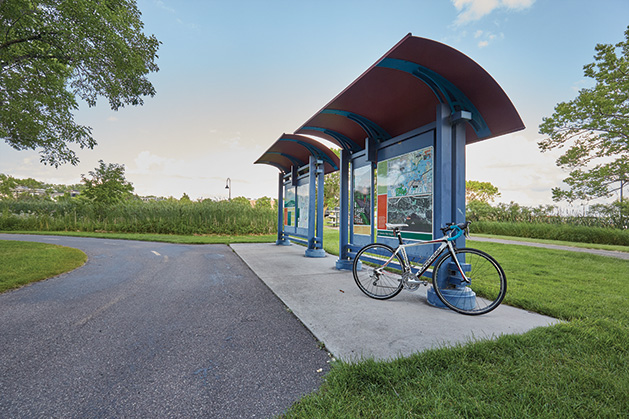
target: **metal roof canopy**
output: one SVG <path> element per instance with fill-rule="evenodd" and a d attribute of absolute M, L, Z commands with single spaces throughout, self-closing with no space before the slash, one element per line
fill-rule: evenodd
<path fill-rule="evenodd" d="M 467 144 L 521 130 L 524 125 L 511 101 L 492 77 L 479 65 L 461 52 L 438 42 L 413 36 L 409 34 L 297 130 L 297 134 L 315 135 L 333 142 L 352 153 L 365 149 L 365 139 L 369 137 L 381 142 L 434 122 L 438 103 L 449 106 L 452 119 L 469 119 L 466 129 L 466 140 Z"/>
<path fill-rule="evenodd" d="M 291 173 L 291 166 L 302 167 L 309 164 L 309 158 L 311 155 L 324 162 L 324 172 L 325 174 L 339 170 L 340 164 L 339 158 L 329 148 L 317 141 L 301 135 L 289 134 L 284 134 L 253 164 L 268 164 L 276 167 L 282 172 L 287 173 Z"/>

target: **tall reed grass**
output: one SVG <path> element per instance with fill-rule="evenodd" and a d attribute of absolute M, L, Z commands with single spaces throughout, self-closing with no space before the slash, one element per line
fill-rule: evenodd
<path fill-rule="evenodd" d="M 65 202 L 39 201 L 0 201 L 0 230 L 9 231 L 25 230 L 40 231 L 95 231 L 190 235 L 197 234 L 230 235 L 257 234 L 271 234 L 277 230 L 277 213 L 274 209 L 252 207 L 247 203 L 235 201 L 215 201 L 207 200 L 200 202 L 162 201 L 130 201 L 108 206 L 98 205 L 85 200 L 70 200 Z"/>

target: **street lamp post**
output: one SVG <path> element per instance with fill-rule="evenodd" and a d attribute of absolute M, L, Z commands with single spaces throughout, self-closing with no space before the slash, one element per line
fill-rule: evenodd
<path fill-rule="evenodd" d="M 229 199 L 231 202 L 231 179 L 227 177 L 225 189 L 228 189 L 229 191 Z"/>

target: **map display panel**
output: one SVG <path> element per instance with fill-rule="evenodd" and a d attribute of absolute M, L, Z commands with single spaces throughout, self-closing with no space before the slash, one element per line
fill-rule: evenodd
<path fill-rule="evenodd" d="M 404 229 L 403 237 L 426 240 L 432 238 L 433 198 L 433 147 L 427 147 L 422 149 L 398 156 L 378 163 L 377 183 L 378 205 L 378 234 L 382 236 L 392 236 L 391 232 L 386 230 L 386 223 L 401 224 L 409 224 Z"/>

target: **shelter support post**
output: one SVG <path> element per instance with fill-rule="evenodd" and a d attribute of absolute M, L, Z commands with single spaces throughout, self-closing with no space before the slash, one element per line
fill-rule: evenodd
<path fill-rule="evenodd" d="M 336 269 L 341 270 L 351 270 L 353 262 L 349 257 L 348 253 L 349 223 L 349 152 L 344 149 L 341 151 L 340 168 L 340 206 L 339 243 L 339 258 L 336 263 Z"/>
<path fill-rule="evenodd" d="M 283 195 L 284 189 L 284 173 L 280 171 L 279 175 L 278 188 L 278 203 L 277 207 L 278 213 L 278 229 L 276 245 L 283 245 L 287 246 L 292 244 L 290 242 L 284 235 L 284 199 Z"/>
<path fill-rule="evenodd" d="M 438 105 L 437 110 L 434 171 L 435 175 L 435 198 L 433 233 L 436 237 L 441 236 L 440 228 L 450 222 L 460 223 L 465 221 L 465 119 L 460 118 L 453 122 L 450 116 L 450 109 L 444 105 Z M 461 280 L 447 272 L 448 267 L 442 267 L 443 272 L 438 272 L 439 284 L 440 288 L 453 288 L 449 292 L 469 308 L 475 306 L 475 295 L 469 288 L 462 285 Z M 427 299 L 432 306 L 445 307 L 431 286 L 427 292 Z M 456 243 L 458 247 L 465 247 L 465 238 L 461 237 Z"/>
<path fill-rule="evenodd" d="M 308 209 L 309 213 L 308 220 L 308 247 L 305 252 L 305 256 L 310 257 L 325 257 L 325 252 L 322 248 L 322 235 L 317 234 L 318 229 L 316 230 L 317 225 L 323 223 L 318 221 L 318 216 L 322 217 L 322 202 L 323 198 L 321 188 L 317 192 L 317 179 L 322 178 L 323 174 L 323 170 L 321 169 L 317 159 L 312 154 L 309 158 L 309 204 Z M 321 211 L 317 210 L 321 205 Z"/>
<path fill-rule="evenodd" d="M 319 243 L 322 250 L 323 248 L 323 238 L 324 216 L 324 184 L 325 172 L 323 164 L 319 164 L 317 168 L 317 206 L 316 229 L 316 235 L 320 241 Z"/>

